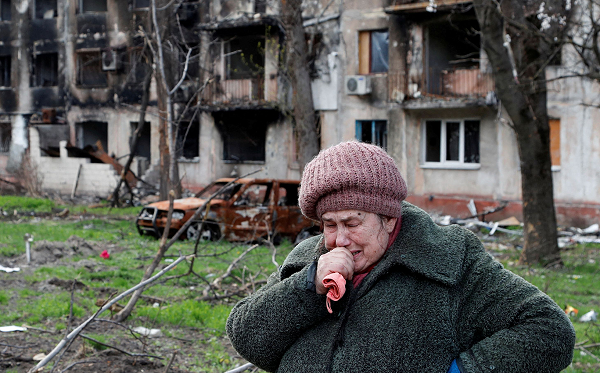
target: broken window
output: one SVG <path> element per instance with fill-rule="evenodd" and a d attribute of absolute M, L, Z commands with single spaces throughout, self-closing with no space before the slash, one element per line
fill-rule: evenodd
<path fill-rule="evenodd" d="M 266 135 L 269 124 L 278 120 L 280 114 L 275 111 L 261 111 L 239 110 L 234 112 L 220 112 L 214 113 L 215 123 L 221 134 L 223 141 L 223 157 L 225 161 L 238 162 L 254 161 L 265 162 L 265 155 Z"/>
<path fill-rule="evenodd" d="M 193 159 L 199 156 L 199 147 L 200 125 L 198 119 L 193 121 L 184 121 L 180 122 L 179 129 L 177 133 L 176 153 L 178 158 Z"/>
<path fill-rule="evenodd" d="M 134 8 L 136 9 L 145 8 L 149 8 L 150 6 L 150 0 L 134 0 Z"/>
<path fill-rule="evenodd" d="M 385 149 L 387 148 L 387 121 L 383 120 L 357 120 L 356 123 L 356 137 L 359 141 L 372 144 L 377 145 Z"/>
<path fill-rule="evenodd" d="M 375 31 L 359 31 L 359 74 L 364 75 L 374 73 L 384 73 L 388 71 L 389 35 L 387 30 L 379 30 Z"/>
<path fill-rule="evenodd" d="M 145 122 L 142 130 L 138 139 L 136 147 L 136 155 L 142 157 L 149 159 L 151 158 L 151 128 L 150 122 Z M 130 140 L 130 144 L 132 143 L 133 137 L 138 125 L 138 122 L 130 122 L 131 136 Z"/>
<path fill-rule="evenodd" d="M 107 12 L 107 0 L 80 0 L 80 8 L 82 13 L 95 12 Z"/>
<path fill-rule="evenodd" d="M 266 13 L 267 7 L 267 0 L 255 0 L 255 10 L 254 8 L 255 13 L 263 14 Z"/>
<path fill-rule="evenodd" d="M 424 127 L 424 136 L 425 163 L 432 166 L 436 165 L 447 166 L 458 166 L 468 164 L 479 164 L 480 160 L 479 145 L 479 130 L 480 124 L 479 120 L 426 120 Z"/>
<path fill-rule="evenodd" d="M 255 184 L 248 187 L 236 201 L 235 204 L 237 206 L 264 206 L 269 205 L 271 184 Z"/>
<path fill-rule="evenodd" d="M 77 144 L 79 148 L 84 148 L 88 146 L 96 147 L 96 143 L 100 141 L 102 148 L 105 152 L 108 152 L 108 124 L 105 122 L 90 121 L 86 122 L 76 123 Z"/>
<path fill-rule="evenodd" d="M 551 164 L 554 171 L 560 169 L 561 161 L 560 142 L 560 119 L 549 119 L 550 135 L 550 140 L 551 160 Z"/>
<path fill-rule="evenodd" d="M 426 39 L 426 59 L 427 92 L 435 94 L 447 94 L 458 93 L 462 94 L 475 93 L 481 83 L 481 77 L 479 73 L 481 44 L 480 46 L 479 26 L 478 21 L 475 19 L 462 21 L 453 20 L 436 23 L 427 28 Z"/>
<path fill-rule="evenodd" d="M 10 21 L 11 19 L 11 0 L 0 0 L 0 20 L 3 21 Z"/>
<path fill-rule="evenodd" d="M 0 56 L 0 87 L 10 87 L 11 85 L 11 57 L 10 55 L 8 56 Z"/>
<path fill-rule="evenodd" d="M 33 55 L 33 63 L 32 86 L 37 87 L 41 87 L 58 86 L 58 53 L 43 53 Z"/>
<path fill-rule="evenodd" d="M 226 62 L 226 75 L 228 80 L 243 79 L 248 79 L 259 76 L 264 70 L 265 53 L 264 52 L 265 40 L 264 36 L 250 35 L 248 36 L 237 36 L 232 38 L 225 44 Z"/>
<path fill-rule="evenodd" d="M 0 123 L 0 153 L 8 153 L 10 149 L 10 148 L 12 129 L 11 123 L 9 123 L 3 122 L 5 123 Z"/>
<path fill-rule="evenodd" d="M 51 19 L 57 17 L 57 0 L 35 0 L 35 18 L 40 19 Z"/>
<path fill-rule="evenodd" d="M 108 79 L 107 74 L 102 68 L 102 58 L 100 50 L 93 52 L 77 52 L 77 68 L 78 84 L 82 86 L 91 87 L 106 87 Z"/>
<path fill-rule="evenodd" d="M 280 183 L 278 206 L 298 206 L 299 186 L 298 184 L 294 184 Z"/>

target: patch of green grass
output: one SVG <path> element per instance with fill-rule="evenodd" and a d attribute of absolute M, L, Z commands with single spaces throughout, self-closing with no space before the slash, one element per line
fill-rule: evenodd
<path fill-rule="evenodd" d="M 0 290 L 0 305 L 7 305 L 11 297 L 7 290 Z"/>
<path fill-rule="evenodd" d="M 137 308 L 137 316 L 148 318 L 152 322 L 161 325 L 167 324 L 201 328 L 214 330 L 219 335 L 225 331 L 225 326 L 226 320 L 231 310 L 231 306 L 219 305 L 212 305 L 208 303 L 195 301 L 190 299 L 163 307 L 157 308 L 149 306 Z"/>
<path fill-rule="evenodd" d="M 36 198 L 20 196 L 8 196 L 0 196 L 0 208 L 1 208 L 10 213 L 12 213 L 15 209 L 19 212 L 51 212 L 56 206 L 55 202 L 51 200 L 47 199 Z"/>
<path fill-rule="evenodd" d="M 87 336 L 97 341 L 95 341 L 89 340 L 90 339 L 85 339 L 86 342 L 94 349 L 98 351 L 104 350 L 109 348 L 102 344 L 108 344 L 108 339 L 105 335 L 92 333 L 86 333 Z M 95 342 L 98 341 L 99 343 Z"/>
<path fill-rule="evenodd" d="M 36 299 L 35 302 L 31 302 L 26 299 L 20 300 L 19 305 L 20 310 L 23 316 L 22 317 L 27 324 L 37 324 L 49 319 L 60 319 L 70 314 L 70 293 L 66 292 L 55 294 L 44 294 Z M 77 304 L 73 304 L 73 315 L 76 317 L 81 317 L 86 314 L 85 310 Z"/>

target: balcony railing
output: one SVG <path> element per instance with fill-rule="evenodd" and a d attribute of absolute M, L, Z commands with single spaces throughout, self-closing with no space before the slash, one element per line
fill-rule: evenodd
<path fill-rule="evenodd" d="M 490 91 L 494 91 L 495 87 L 492 75 L 488 73 L 484 73 L 479 69 L 450 69 L 430 68 L 424 83 L 415 79 L 411 79 L 411 83 L 407 81 L 407 77 L 404 71 L 389 72 L 388 77 L 390 98 L 397 101 L 401 97 L 414 97 L 418 91 L 420 95 L 431 96 L 437 96 L 449 98 L 456 97 L 485 97 Z"/>
<path fill-rule="evenodd" d="M 229 80 L 216 80 L 208 84 L 205 88 L 201 96 L 202 105 L 213 106 L 233 106 L 264 105 L 277 100 L 277 80 L 273 79 L 265 81 L 264 77 L 256 77 L 258 78 Z"/>

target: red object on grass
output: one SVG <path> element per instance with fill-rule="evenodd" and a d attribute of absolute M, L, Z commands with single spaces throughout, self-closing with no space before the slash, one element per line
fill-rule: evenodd
<path fill-rule="evenodd" d="M 101 257 L 105 259 L 109 259 L 110 257 L 110 255 L 107 250 L 104 250 L 100 255 Z"/>

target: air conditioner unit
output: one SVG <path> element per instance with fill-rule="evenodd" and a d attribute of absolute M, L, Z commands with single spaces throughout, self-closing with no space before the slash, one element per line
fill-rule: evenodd
<path fill-rule="evenodd" d="M 365 95 L 371 93 L 371 80 L 370 76 L 360 75 L 353 76 L 346 76 L 346 95 Z"/>
<path fill-rule="evenodd" d="M 101 56 L 102 60 L 102 70 L 105 71 L 113 71 L 117 70 L 118 63 L 117 62 L 117 54 L 116 50 L 107 50 L 102 52 Z"/>

